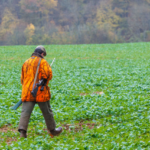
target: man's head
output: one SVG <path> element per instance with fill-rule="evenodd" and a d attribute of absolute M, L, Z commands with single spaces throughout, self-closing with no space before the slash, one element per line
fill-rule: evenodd
<path fill-rule="evenodd" d="M 42 55 L 46 56 L 46 51 L 44 47 L 45 46 L 39 45 L 39 47 L 38 45 L 34 51 L 36 53 L 38 53 Z"/>

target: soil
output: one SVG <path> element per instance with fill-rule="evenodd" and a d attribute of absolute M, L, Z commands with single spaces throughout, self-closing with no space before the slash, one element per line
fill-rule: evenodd
<path fill-rule="evenodd" d="M 97 91 L 95 92 L 91 93 L 94 94 L 100 95 L 105 94 L 101 91 Z M 85 96 L 90 94 L 89 93 L 80 93 L 81 96 Z"/>
<path fill-rule="evenodd" d="M 63 130 L 66 130 L 70 132 L 71 131 L 77 132 L 81 131 L 86 127 L 90 128 L 88 129 L 98 128 L 100 125 L 97 123 L 89 123 L 82 121 L 81 122 L 73 124 L 64 124 L 60 125 L 63 127 Z M 15 133 L 19 131 L 18 130 L 17 128 L 11 128 L 11 125 L 5 125 L 7 126 L 2 126 L 4 127 L 0 128 L 0 133 L 8 133 L 6 132 L 10 131 Z M 19 138 L 18 136 L 14 137 L 10 137 L 8 136 L 6 141 L 8 145 L 12 143 L 13 141 L 17 141 L 18 137 Z M 2 137 L 0 137 L 0 141 L 2 140 L 3 142 L 4 138 Z M 48 132 L 48 131 L 47 129 L 43 129 L 43 130 Z"/>

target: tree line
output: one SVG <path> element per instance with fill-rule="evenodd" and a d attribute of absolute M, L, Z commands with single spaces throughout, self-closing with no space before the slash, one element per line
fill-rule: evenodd
<path fill-rule="evenodd" d="M 27 45 L 36 44 L 34 45 L 43 44 L 83 44 L 106 43 L 118 43 L 129 42 L 150 41 L 150 0 L 75 0 L 60 0 L 62 1 L 54 0 L 0 0 L 0 45 Z"/>

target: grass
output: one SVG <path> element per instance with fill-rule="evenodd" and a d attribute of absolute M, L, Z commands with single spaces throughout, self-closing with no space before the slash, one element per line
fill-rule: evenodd
<path fill-rule="evenodd" d="M 126 149 L 150 149 L 150 126 L 150 104 L 149 100 L 150 94 L 150 79 L 149 74 L 150 70 L 149 66 L 150 62 L 150 43 L 130 43 L 128 44 L 113 44 L 91 45 L 46 45 L 47 54 L 46 59 L 50 64 L 55 57 L 56 59 L 52 67 L 53 71 L 53 78 L 49 85 L 51 88 L 52 99 L 51 97 L 51 104 L 57 126 L 63 126 L 63 133 L 59 136 L 52 139 L 47 133 L 45 122 L 38 106 L 35 106 L 30 121 L 28 131 L 28 138 L 26 139 L 19 138 L 19 134 L 17 130 L 21 111 L 21 107 L 15 111 L 10 109 L 20 100 L 21 92 L 21 86 L 20 81 L 21 67 L 25 60 L 29 58 L 36 46 L 6 46 L 0 47 L 1 64 L 0 81 L 1 88 L 0 93 L 0 135 L 0 149 L 53 149 L 57 150 L 64 149 L 68 150 L 73 149 Z"/>

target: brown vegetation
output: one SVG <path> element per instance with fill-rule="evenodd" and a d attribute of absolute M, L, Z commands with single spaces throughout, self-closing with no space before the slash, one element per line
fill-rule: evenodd
<path fill-rule="evenodd" d="M 44 44 L 78 44 L 101 43 L 110 43 L 127 42 L 150 41 L 150 23 L 149 25 L 150 17 L 150 0 L 142 0 L 138 1 L 132 0 L 128 1 L 122 0 L 80 0 L 76 1 L 72 0 L 67 1 L 65 0 L 57 1 L 59 0 L 1 0 L 0 5 L 0 45 L 15 45 L 20 44 L 24 45 L 37 44 L 41 43 Z"/>

